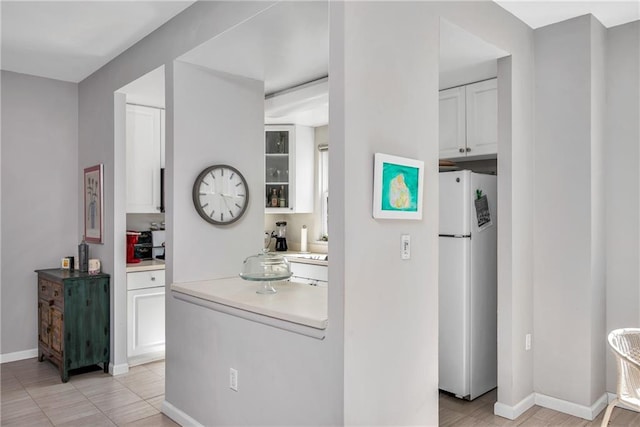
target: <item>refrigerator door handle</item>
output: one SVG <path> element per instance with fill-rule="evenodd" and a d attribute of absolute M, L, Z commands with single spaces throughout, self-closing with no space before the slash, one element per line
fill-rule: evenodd
<path fill-rule="evenodd" d="M 460 234 L 439 234 L 439 237 L 459 238 L 471 238 L 471 234 L 464 235 Z"/>

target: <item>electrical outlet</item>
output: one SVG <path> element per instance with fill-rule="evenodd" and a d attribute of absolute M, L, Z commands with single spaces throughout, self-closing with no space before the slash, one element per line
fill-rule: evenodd
<path fill-rule="evenodd" d="M 229 385 L 229 387 L 233 390 L 237 392 L 238 390 L 238 372 L 235 368 L 230 368 Z"/>
<path fill-rule="evenodd" d="M 401 259 L 406 260 L 410 259 L 411 255 L 410 254 L 410 235 L 402 235 L 401 238 Z"/>
<path fill-rule="evenodd" d="M 525 339 L 525 350 L 531 350 L 531 334 L 526 334 Z"/>

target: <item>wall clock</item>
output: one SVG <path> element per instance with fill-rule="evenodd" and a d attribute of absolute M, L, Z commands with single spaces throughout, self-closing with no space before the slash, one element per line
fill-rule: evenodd
<path fill-rule="evenodd" d="M 213 225 L 225 225 L 233 223 L 242 217 L 248 205 L 249 194 L 247 182 L 241 173 L 233 167 L 226 165 L 213 165 L 205 169 L 199 174 L 194 183 L 192 196 L 195 209 L 202 218 Z"/>

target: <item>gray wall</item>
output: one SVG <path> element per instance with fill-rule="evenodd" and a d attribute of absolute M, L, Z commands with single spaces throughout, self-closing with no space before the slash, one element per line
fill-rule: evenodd
<path fill-rule="evenodd" d="M 332 3 L 331 8 L 331 177 L 332 199 L 344 202 L 332 216 L 330 316 L 333 351 L 326 372 L 314 372 L 310 383 L 295 382 L 302 393 L 312 389 L 320 375 L 332 373 L 320 388 L 332 396 L 322 404 L 331 410 L 331 420 L 342 419 L 343 388 L 346 423 L 434 423 L 437 418 L 437 323 L 437 236 L 436 146 L 437 136 L 438 28 L 440 16 L 513 54 L 499 65 L 499 74 L 511 76 L 512 90 L 500 117 L 511 117 L 510 127 L 501 128 L 498 159 L 500 224 L 499 251 L 499 403 L 513 407 L 533 392 L 533 353 L 524 351 L 524 335 L 533 331 L 534 182 L 542 173 L 534 174 L 533 113 L 533 31 L 491 2 L 447 3 Z M 92 245 L 93 254 L 103 260 L 104 271 L 114 274 L 114 286 L 124 287 L 124 226 L 123 192 L 118 192 L 118 148 L 114 146 L 114 91 L 160 65 L 167 65 L 167 102 L 173 103 L 173 58 L 268 7 L 269 3 L 227 3 L 199 2 L 78 85 L 80 110 L 78 156 L 71 164 L 70 186 L 76 185 L 71 230 L 54 236 L 70 235 L 68 243 L 51 255 L 51 263 L 75 248 L 81 228 L 79 180 L 83 166 L 105 163 L 105 245 Z M 375 150 L 418 158 L 426 161 L 425 219 L 415 222 L 373 221 L 370 216 L 371 160 Z M 626 81 L 631 93 L 637 86 L 637 24 L 609 32 L 609 100 L 617 99 L 607 114 L 625 119 L 625 124 L 607 127 L 608 143 L 621 149 L 607 159 L 607 165 L 627 164 L 626 152 L 637 162 L 637 98 L 627 98 L 621 83 Z M 594 245 L 602 236 L 596 226 L 602 213 L 581 199 L 576 202 L 589 209 L 577 221 L 589 217 L 588 231 L 593 238 L 585 254 L 579 244 L 570 245 L 572 262 L 580 255 L 595 268 L 585 292 L 577 292 L 578 305 L 564 294 L 565 288 L 541 287 L 551 298 L 562 299 L 588 326 L 580 325 L 580 346 L 593 362 L 584 369 L 597 371 L 599 314 L 600 270 Z M 215 314 L 168 302 L 168 366 L 191 363 L 192 352 L 184 351 L 172 337 L 182 333 L 197 343 L 209 331 L 182 328 L 171 330 L 171 324 L 188 310 L 193 319 L 257 337 L 265 327 L 216 318 Z M 637 306 L 626 302 L 637 289 L 638 272 L 627 261 L 638 249 L 636 240 L 608 254 L 608 279 L 620 279 L 620 285 L 610 288 L 611 313 L 618 308 L 614 301 L 624 301 L 619 317 L 609 317 L 610 325 L 637 322 Z M 618 186 L 614 198 L 620 216 L 608 216 L 608 231 L 618 236 L 637 229 L 637 198 L 625 203 L 626 188 L 638 195 L 637 172 L 622 169 L 606 180 L 607 190 Z M 7 212 L 12 195 L 8 161 L 21 158 L 2 142 L 2 307 L 5 320 L 8 247 L 14 250 L 4 228 L 16 214 Z M 200 379 L 167 374 L 168 399 L 194 399 L 205 407 L 212 401 L 197 392 L 205 383 L 217 385 L 226 372 L 221 369 Z M 32 338 L 6 350 L 3 333 L 2 353 L 35 348 L 35 307 L 24 328 L 14 335 Z M 578 395 L 566 393 L 568 399 L 583 405 L 599 393 L 598 372 L 580 372 L 590 378 L 588 389 Z M 413 236 L 413 260 L 401 264 L 397 253 L 399 234 L 407 232 Z M 174 271 L 183 278 L 205 274 L 205 270 L 191 271 L 169 259 L 166 281 L 174 281 Z M 186 191 L 173 185 L 189 183 L 188 171 L 176 169 L 167 191 L 177 197 Z M 573 151 L 570 158 L 580 164 L 576 174 L 585 176 L 585 161 L 592 172 L 598 168 Z M 559 146 L 546 146 L 541 165 L 562 154 Z M 168 104 L 167 138 L 168 150 L 173 149 L 173 124 Z M 263 391 L 267 380 L 256 373 L 252 392 Z M 184 246 L 186 237 L 169 233 L 167 244 Z M 28 307 L 36 294 L 33 286 L 33 298 L 27 294 L 10 302 Z M 591 128 L 591 111 L 582 114 L 578 129 Z M 259 359 L 241 360 L 241 388 L 245 372 Z M 180 229 L 186 216 L 171 218 L 171 207 L 166 220 Z M 535 305 L 537 319 L 545 314 L 547 298 Z M 42 237 L 34 233 L 28 248 L 41 247 Z M 341 357 L 345 358 L 344 387 L 332 381 L 343 376 Z M 6 91 L 3 72 L 3 113 L 13 108 L 5 104 Z M 126 318 L 113 319 L 115 328 L 124 328 Z M 219 343 L 227 343 L 234 338 L 222 331 Z M 395 367 L 401 366 L 406 383 L 398 380 Z M 317 350 L 313 344 L 304 343 L 303 354 Z M 196 409 L 190 414 L 202 420 L 209 416 Z M 535 330 L 534 349 L 538 347 L 542 332 Z M 259 396 L 242 395 L 243 405 Z M 589 149 L 589 156 L 601 149 L 595 142 Z M 611 248 L 619 242 L 609 236 L 606 247 Z M 595 103 L 591 86 L 586 103 Z M 261 236 L 263 224 L 261 217 L 255 226 Z M 229 356 L 220 366 L 237 362 Z M 411 397 L 404 400 L 398 390 L 406 391 Z M 220 395 L 216 404 L 227 401 L 227 395 Z M 628 188 L 619 184 L 628 179 L 633 182 Z M 601 191 L 589 183 L 597 198 Z M 273 372 L 280 372 L 284 365 L 276 364 Z M 267 336 L 280 344 L 281 336 Z M 562 317 L 572 322 L 572 311 Z M 3 115 L 3 142 L 7 131 Z M 612 267 L 624 265 L 619 274 Z M 542 360 L 537 372 L 549 362 Z M 383 17 L 394 16 L 393 24 Z M 391 268 L 381 269 L 384 260 Z M 113 303 L 124 305 L 122 297 Z M 190 381 L 198 386 L 190 391 Z"/>
<path fill-rule="evenodd" d="M 119 125 L 121 135 L 114 134 L 114 126 L 121 123 L 123 115 L 124 95 L 119 94 L 119 103 L 114 103 L 114 93 L 125 85 L 164 64 L 168 68 L 176 57 L 245 20 L 260 11 L 269 8 L 272 2 L 198 2 L 193 5 L 133 46 L 79 84 L 79 139 L 78 162 L 80 168 L 102 162 L 105 166 L 104 245 L 90 245 L 91 257 L 101 258 L 103 270 L 112 275 L 112 359 L 117 371 L 126 370 L 126 269 L 125 261 L 126 201 L 124 161 L 124 127 Z M 165 80 L 165 95 L 167 100 L 173 96 L 172 82 L 167 74 Z M 171 143 L 172 119 L 167 111 L 167 146 Z M 166 275 L 167 284 L 172 282 L 172 260 L 168 260 Z M 168 230 L 167 245 L 172 242 L 171 230 Z M 81 209 L 81 200 L 76 200 L 78 213 Z M 117 109 L 122 117 L 115 117 L 113 111 Z M 171 313 L 167 311 L 167 318 L 171 320 Z M 169 211 L 165 216 L 169 222 Z M 168 186 L 167 195 L 172 190 Z M 78 231 L 82 225 L 78 223 Z"/>
<path fill-rule="evenodd" d="M 1 71 L 2 122 L 1 127 L 2 151 L 1 175 L 2 189 L 1 237 L 3 249 L 1 263 L 1 311 L 2 337 L 0 353 L 5 357 L 11 353 L 37 349 L 37 293 L 35 269 L 60 267 L 60 258 L 69 255 L 77 256 L 79 218 L 77 207 L 80 183 L 77 160 L 78 152 L 78 125 L 77 84 Z"/>
<path fill-rule="evenodd" d="M 264 208 L 262 203 L 263 169 L 264 91 L 262 82 L 218 73 L 176 61 L 173 68 L 174 145 L 172 151 L 173 206 L 169 228 L 174 234 L 169 256 L 173 261 L 174 282 L 237 276 L 243 260 L 261 249 Z M 192 305 L 169 296 L 167 302 L 172 321 L 167 323 L 167 401 L 204 425 L 340 425 L 340 390 L 342 379 L 335 367 L 341 359 L 341 342 L 330 335 L 322 341 L 288 332 Z M 245 176 L 252 194 L 247 212 L 241 220 L 228 227 L 215 227 L 202 220 L 192 207 L 191 192 L 194 179 L 203 168 L 215 163 L 225 163 L 238 168 Z M 235 392 L 228 388 L 229 368 L 238 369 L 239 391 Z"/>
<path fill-rule="evenodd" d="M 640 20 L 632 23 L 610 28 L 607 35 L 606 80 L 607 98 L 606 127 L 605 131 L 607 148 L 605 155 L 606 165 L 605 185 L 606 191 L 606 259 L 607 289 L 606 293 L 607 331 L 624 327 L 640 327 L 640 271 L 637 263 L 640 258 L 640 171 L 638 165 L 640 161 L 640 77 Z M 616 372 L 613 354 L 607 350 L 607 391 L 616 392 Z"/>
<path fill-rule="evenodd" d="M 536 166 L 535 207 L 535 225 L 534 350 L 535 392 L 588 407 L 604 394 L 604 263 L 603 142 L 602 125 L 604 118 L 604 83 L 602 70 L 604 66 L 604 29 L 592 16 L 581 17 L 535 30 L 536 44 L 536 134 L 535 157 Z M 570 160 L 570 172 L 566 166 Z"/>

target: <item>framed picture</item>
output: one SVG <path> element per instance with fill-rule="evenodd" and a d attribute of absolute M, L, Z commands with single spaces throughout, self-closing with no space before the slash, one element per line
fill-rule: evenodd
<path fill-rule="evenodd" d="M 101 164 L 84 169 L 84 228 L 85 240 L 90 243 L 102 243 L 103 235 L 103 165 Z"/>
<path fill-rule="evenodd" d="M 376 152 L 374 164 L 374 182 L 373 217 L 385 219 L 399 219 L 422 220 L 422 212 L 424 162 L 417 160 L 388 155 Z"/>

